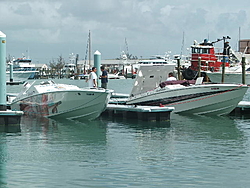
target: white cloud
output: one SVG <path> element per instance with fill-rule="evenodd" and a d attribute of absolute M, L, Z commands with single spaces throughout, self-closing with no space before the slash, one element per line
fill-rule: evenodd
<path fill-rule="evenodd" d="M 174 6 L 167 5 L 166 6 L 160 9 L 160 11 L 161 15 L 165 17 L 166 16 L 167 18 L 170 14 L 173 7 Z"/>
<path fill-rule="evenodd" d="M 7 34 L 8 42 L 7 49 L 9 54 L 21 54 L 27 46 L 33 49 L 31 56 L 37 58 L 41 56 L 46 57 L 58 56 L 59 53 L 67 56 L 71 49 L 75 53 L 85 52 L 86 43 L 89 30 L 91 30 L 92 35 L 93 49 L 103 50 L 103 58 L 113 58 L 118 57 L 126 36 L 131 54 L 139 56 L 149 56 L 153 54 L 160 53 L 170 50 L 174 53 L 180 53 L 183 31 L 185 34 L 185 48 L 190 46 L 194 40 L 200 41 L 209 36 L 212 41 L 225 35 L 232 36 L 232 42 L 235 43 L 238 38 L 238 28 L 241 26 L 242 38 L 250 38 L 248 32 L 250 24 L 248 17 L 249 7 L 247 2 L 243 1 L 217 1 L 212 4 L 208 1 L 194 0 L 184 1 L 186 0 L 128 0 L 74 0 L 70 1 L 66 0 L 57 0 L 53 1 L 47 0 L 14 0 L 10 1 L 6 0 L 0 0 L 0 17 L 1 31 Z"/>
<path fill-rule="evenodd" d="M 141 13 L 152 12 L 150 5 L 151 4 L 147 4 L 144 2 L 140 2 L 142 3 L 138 3 L 138 7 Z"/>

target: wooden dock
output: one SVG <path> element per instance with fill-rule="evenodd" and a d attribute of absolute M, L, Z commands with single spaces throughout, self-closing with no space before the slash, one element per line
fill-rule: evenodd
<path fill-rule="evenodd" d="M 112 104 L 108 104 L 106 111 L 102 113 L 102 115 L 106 115 L 110 117 L 121 117 L 124 119 L 136 119 L 144 121 L 170 121 L 170 114 L 174 109 L 174 107 L 168 107 L 148 106 L 142 106 L 130 105 Z"/>
<path fill-rule="evenodd" d="M 238 105 L 233 111 L 231 114 L 235 114 L 239 115 L 240 114 L 244 115 L 245 114 L 249 114 L 250 116 L 250 101 L 240 101 Z"/>
<path fill-rule="evenodd" d="M 117 104 L 125 105 L 127 100 L 129 96 L 129 94 L 114 93 L 112 93 L 112 95 L 109 101 L 109 104 L 114 104 L 119 105 Z"/>
<path fill-rule="evenodd" d="M 23 112 L 21 111 L 14 111 L 6 109 L 8 110 L 4 111 L 0 111 L 0 132 L 15 132 L 19 132 L 21 131 L 20 124 L 21 118 L 23 114 Z"/>

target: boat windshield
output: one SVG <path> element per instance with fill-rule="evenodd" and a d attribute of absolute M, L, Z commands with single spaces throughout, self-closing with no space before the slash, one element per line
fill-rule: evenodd
<path fill-rule="evenodd" d="M 197 54 L 195 53 L 202 54 L 209 54 L 210 50 L 209 48 L 192 48 L 192 53 L 194 53 Z"/>

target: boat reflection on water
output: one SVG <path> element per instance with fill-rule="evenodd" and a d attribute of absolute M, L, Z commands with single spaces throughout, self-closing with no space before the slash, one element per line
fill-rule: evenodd
<path fill-rule="evenodd" d="M 171 124 L 171 120 L 155 121 L 147 121 L 136 119 L 131 119 L 120 116 L 112 116 L 101 115 L 103 116 L 99 117 L 100 120 L 105 121 L 108 123 L 118 123 L 123 125 L 123 126 L 135 129 L 147 129 L 164 128 L 169 128 Z"/>
<path fill-rule="evenodd" d="M 237 122 L 235 117 L 233 116 L 213 116 L 191 115 L 182 115 L 174 114 L 172 117 L 172 122 L 175 126 L 174 128 L 176 133 L 180 135 L 180 139 L 183 135 L 190 137 L 194 137 L 191 139 L 195 140 L 199 139 L 201 136 L 204 140 L 204 135 L 206 138 L 206 142 L 214 142 L 221 143 L 225 142 L 222 140 L 237 140 L 244 135 L 242 131 L 238 129 L 238 122 Z M 185 134 L 188 133 L 188 135 Z M 220 140 L 220 142 L 217 141 Z"/>
<path fill-rule="evenodd" d="M 62 142 L 68 141 L 73 142 L 78 141 L 76 142 L 84 144 L 93 143 L 101 143 L 99 142 L 106 143 L 106 124 L 99 120 L 87 121 L 83 122 L 72 120 L 65 119 L 59 120 L 52 119 L 43 117 L 37 118 L 32 117 L 28 116 L 24 116 L 21 122 L 21 126 L 22 132 L 29 134 L 34 132 L 43 133 L 40 135 L 46 139 L 51 139 L 51 136 L 56 136 L 56 141 L 62 140 Z"/>
<path fill-rule="evenodd" d="M 245 144 L 249 137 L 248 132 L 243 130 L 239 123 L 241 122 L 229 116 L 213 117 L 192 115 L 186 116 L 175 114 L 171 116 L 171 126 L 169 127 L 150 126 L 141 124 L 125 124 L 130 135 L 135 135 L 134 144 L 138 146 L 138 150 L 144 154 L 140 156 L 140 161 L 145 164 L 163 167 L 167 171 L 169 166 L 178 166 L 182 168 L 181 164 L 187 159 L 192 167 L 199 166 L 197 161 L 204 162 L 202 160 L 213 161 L 219 165 L 223 163 L 227 163 L 229 159 L 233 158 L 232 161 L 236 158 L 240 160 L 243 154 L 241 152 L 247 149 Z M 250 128 L 250 119 L 248 123 Z M 121 124 L 120 126 L 125 126 Z"/>
<path fill-rule="evenodd" d="M 21 126 L 22 132 L 26 133 L 27 132 L 36 132 L 43 131 L 41 132 L 46 133 L 53 130 L 58 130 L 58 122 L 55 121 L 55 120 L 43 117 L 33 117 L 24 115 L 21 120 Z"/>

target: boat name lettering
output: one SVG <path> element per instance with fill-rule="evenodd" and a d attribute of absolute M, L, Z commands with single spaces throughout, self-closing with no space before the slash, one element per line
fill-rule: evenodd
<path fill-rule="evenodd" d="M 219 90 L 219 88 L 211 88 L 211 90 Z"/>
<path fill-rule="evenodd" d="M 94 93 L 87 93 L 87 95 L 94 95 Z"/>

